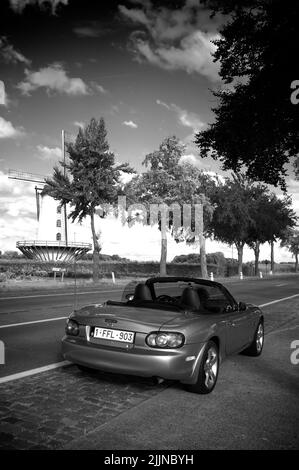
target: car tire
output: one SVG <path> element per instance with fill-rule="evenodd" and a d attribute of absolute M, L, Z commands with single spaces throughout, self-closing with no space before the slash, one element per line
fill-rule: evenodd
<path fill-rule="evenodd" d="M 264 343 L 264 324 L 262 320 L 260 320 L 255 332 L 255 334 L 252 342 L 249 347 L 245 349 L 242 353 L 242 354 L 254 357 L 260 356 L 262 352 Z"/>
<path fill-rule="evenodd" d="M 212 392 L 216 384 L 218 376 L 219 368 L 219 350 L 217 346 L 214 341 L 208 341 L 205 347 L 202 357 L 201 363 L 199 368 L 197 380 L 195 384 L 187 384 L 187 390 L 194 393 L 203 394 L 207 394 Z"/>

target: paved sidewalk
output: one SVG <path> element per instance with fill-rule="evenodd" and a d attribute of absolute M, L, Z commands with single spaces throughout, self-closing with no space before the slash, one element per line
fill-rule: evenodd
<path fill-rule="evenodd" d="M 59 449 L 72 440 L 83 436 L 133 407 L 144 402 L 162 391 L 168 384 L 157 385 L 150 380 L 125 376 L 120 376 L 104 373 L 100 374 L 83 372 L 73 365 L 0 385 L 0 449 Z"/>

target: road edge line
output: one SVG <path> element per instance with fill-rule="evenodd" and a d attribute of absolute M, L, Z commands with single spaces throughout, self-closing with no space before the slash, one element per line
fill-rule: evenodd
<path fill-rule="evenodd" d="M 74 291 L 70 292 L 53 293 L 41 294 L 37 294 L 18 296 L 13 296 L 1 297 L 0 295 L 0 300 L 14 300 L 30 298 L 46 297 L 65 296 L 69 296 L 73 295 L 74 297 Z M 119 292 L 123 292 L 123 288 L 118 288 L 116 289 L 108 290 L 104 290 L 81 292 L 77 292 L 76 295 L 95 294 L 101 294 Z"/>
<path fill-rule="evenodd" d="M 294 298 L 299 296 L 299 294 L 297 294 L 287 297 L 272 301 L 264 304 L 259 305 L 257 306 L 261 308 L 263 307 L 277 303 L 287 300 Z"/>
<path fill-rule="evenodd" d="M 71 365 L 72 363 L 68 361 L 60 361 L 62 362 L 50 364 L 46 366 L 41 367 L 18 373 L 3 377 L 0 378 L 0 384 L 5 383 L 30 376 L 44 372 L 55 369 Z"/>
<path fill-rule="evenodd" d="M 56 317 L 48 319 L 36 320 L 25 322 L 23 322 L 11 324 L 0 325 L 0 329 L 12 327 L 29 325 L 30 324 L 36 324 L 46 322 L 57 321 L 65 319 L 69 318 L 67 317 L 69 316 L 64 316 L 62 317 Z"/>

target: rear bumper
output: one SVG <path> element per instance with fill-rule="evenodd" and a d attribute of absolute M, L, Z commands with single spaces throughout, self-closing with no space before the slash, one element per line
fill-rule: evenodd
<path fill-rule="evenodd" d="M 135 347 L 129 350 L 114 348 L 107 348 L 92 344 L 88 342 L 75 339 L 66 335 L 62 340 L 62 353 L 65 359 L 77 364 L 109 372 L 147 377 L 160 377 L 171 380 L 178 380 L 182 382 L 191 384 L 196 382 L 198 369 L 205 344 L 200 345 L 190 344 L 176 350 L 165 350 Z"/>

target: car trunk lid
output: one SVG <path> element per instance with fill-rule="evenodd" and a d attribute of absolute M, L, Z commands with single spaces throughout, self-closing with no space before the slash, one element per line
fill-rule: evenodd
<path fill-rule="evenodd" d="M 183 316 L 185 317 L 184 313 L 176 311 L 133 306 L 97 305 L 90 305 L 76 311 L 73 318 L 81 324 L 85 325 L 119 329 L 146 333 L 160 329 L 162 325 L 169 324 L 178 317 Z"/>

